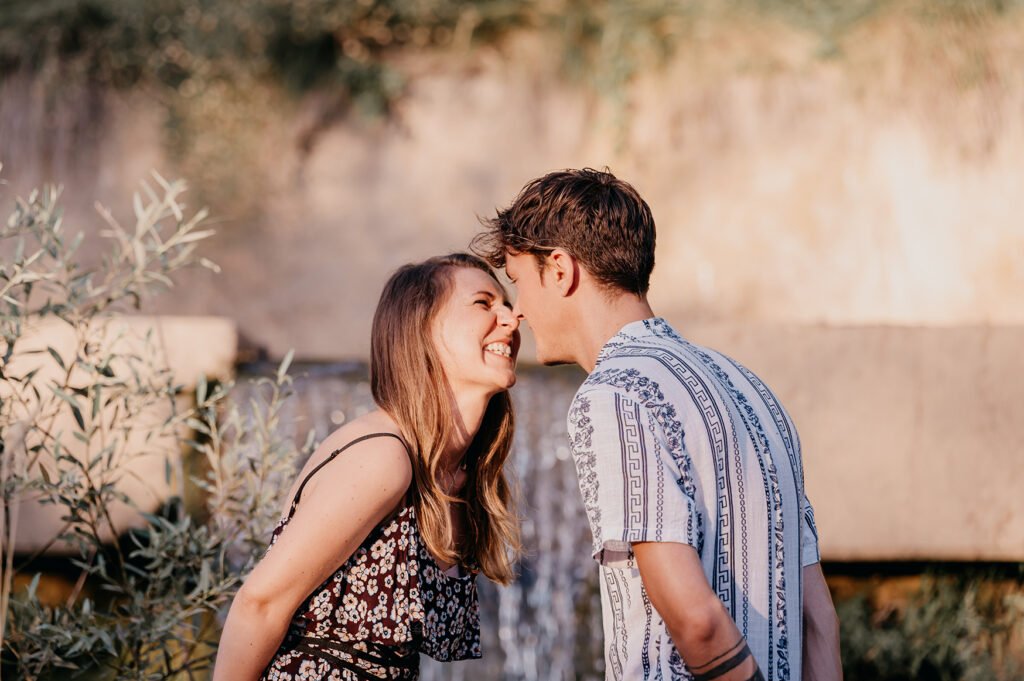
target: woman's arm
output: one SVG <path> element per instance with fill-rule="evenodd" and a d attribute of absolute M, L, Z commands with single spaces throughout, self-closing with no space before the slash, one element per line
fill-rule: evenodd
<path fill-rule="evenodd" d="M 294 612 L 310 593 L 342 565 L 374 527 L 390 514 L 400 502 L 412 479 L 411 466 L 403 446 L 392 438 L 377 438 L 346 452 L 319 471 L 306 486 L 295 514 L 270 551 L 248 577 L 232 603 L 220 642 L 213 681 L 254 681 L 264 671 L 282 641 Z M 326 454 L 322 448 L 334 446 L 325 441 L 318 454 Z"/>
<path fill-rule="evenodd" d="M 810 681 L 842 681 L 842 676 L 839 639 L 839 626 L 834 606 L 819 563 L 814 563 L 803 568 L 803 618 L 804 622 L 803 667 L 804 678 Z"/>

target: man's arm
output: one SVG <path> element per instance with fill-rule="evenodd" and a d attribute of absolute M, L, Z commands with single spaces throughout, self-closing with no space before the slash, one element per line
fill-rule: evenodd
<path fill-rule="evenodd" d="M 675 645 L 684 659 L 695 681 L 763 681 L 763 677 L 746 643 L 732 619 L 707 582 L 696 549 L 685 544 L 666 542 L 633 543 L 633 550 L 645 589 L 653 605 L 666 624 Z"/>
<path fill-rule="evenodd" d="M 839 638 L 839 625 L 834 606 L 819 563 L 814 563 L 803 568 L 803 619 L 804 623 L 803 666 L 804 679 L 811 681 L 841 681 L 842 677 Z"/>

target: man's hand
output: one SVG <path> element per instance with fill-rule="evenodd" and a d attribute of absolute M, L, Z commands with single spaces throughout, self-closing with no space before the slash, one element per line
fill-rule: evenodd
<path fill-rule="evenodd" d="M 633 544 L 634 553 L 645 589 L 653 605 L 665 622 L 675 644 L 696 681 L 763 681 L 763 677 L 746 643 L 732 619 L 707 582 L 698 555 L 692 547 L 680 543 L 650 542 Z"/>

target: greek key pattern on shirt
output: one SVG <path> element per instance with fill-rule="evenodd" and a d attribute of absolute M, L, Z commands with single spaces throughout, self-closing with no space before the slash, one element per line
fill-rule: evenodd
<path fill-rule="evenodd" d="M 799 453 L 795 446 L 794 428 L 782 409 L 781 405 L 775 396 L 761 380 L 744 366 L 734 360 L 730 359 L 731 363 L 757 391 L 772 417 L 783 440 L 789 457 L 793 473 L 799 477 L 794 481 L 798 490 L 803 494 L 803 471 Z"/>
<path fill-rule="evenodd" d="M 641 418 L 640 405 L 616 393 L 615 404 L 622 457 L 622 470 L 625 481 L 624 496 L 625 527 L 631 530 L 647 530 L 648 486 L 646 461 L 647 461 L 645 442 L 641 429 Z M 639 540 L 648 538 L 630 536 L 629 540 Z M 656 501 L 659 507 L 663 505 L 664 500 L 660 498 Z"/>
<path fill-rule="evenodd" d="M 743 593 L 749 593 L 750 585 L 750 548 L 748 528 L 746 520 L 746 496 L 744 480 L 742 473 L 742 457 L 735 422 L 730 419 L 730 431 L 733 455 L 732 460 L 735 478 L 738 501 L 740 541 L 740 577 Z M 749 631 L 749 615 L 750 603 L 748 598 L 741 599 L 742 616 L 741 620 L 737 620 L 742 634 L 747 638 Z M 724 521 L 729 524 L 733 519 L 732 514 Z M 730 575 L 720 575 L 720 579 L 728 579 Z M 735 612 L 731 611 L 735 619 Z M 730 571 L 734 566 L 730 565 Z M 735 575 L 734 571 L 729 573 Z"/>
<path fill-rule="evenodd" d="M 767 679 L 771 681 L 775 678 L 789 679 L 790 675 L 788 656 L 788 628 L 786 622 L 786 585 L 784 571 L 784 538 L 782 497 L 768 439 L 757 415 L 744 394 L 738 390 L 728 375 L 709 353 L 680 339 L 713 371 L 721 383 L 729 389 L 742 419 L 747 427 L 756 448 L 764 480 L 766 497 L 769 502 L 769 516 L 772 520 L 772 531 L 769 535 L 770 551 L 774 558 L 769 564 L 769 582 L 773 589 L 772 600 L 776 609 L 775 630 L 769 628 L 768 662 Z M 773 659 L 777 653 L 777 660 Z"/>
<path fill-rule="evenodd" d="M 680 475 L 679 485 L 689 497 L 694 498 L 696 488 L 693 480 L 692 469 L 683 447 L 684 431 L 674 406 L 667 402 L 657 383 L 635 369 L 626 369 L 612 368 L 590 374 L 581 389 L 605 386 L 621 389 L 629 396 L 636 398 L 644 408 L 650 410 L 662 428 L 670 452 L 678 464 Z"/>
<path fill-rule="evenodd" d="M 787 681 L 800 677 L 799 601 L 799 555 L 790 542 L 799 539 L 810 547 L 814 515 L 803 494 L 799 436 L 785 409 L 764 383 L 725 355 L 693 345 L 679 337 L 664 320 L 653 319 L 629 324 L 603 347 L 593 371 L 576 396 L 586 404 L 570 414 L 570 437 L 581 446 L 577 458 L 585 500 L 588 458 L 599 456 L 590 490 L 600 481 L 602 497 L 594 496 L 595 511 L 603 511 L 607 528 L 644 529 L 651 537 L 673 535 L 698 547 L 707 579 L 746 637 L 765 674 L 772 681 Z M 609 678 L 681 681 L 693 679 L 660 618 L 650 604 L 632 560 L 622 568 L 620 551 L 600 555 Z M 637 541 L 629 534 L 604 538 Z M 686 498 L 674 497 L 673 481 Z M 708 537 L 705 556 L 704 530 L 715 532 Z M 692 508 L 677 508 L 689 499 Z M 646 509 L 636 502 L 646 498 Z"/>
<path fill-rule="evenodd" d="M 775 395 L 755 374 L 735 360 L 729 360 L 757 391 L 776 424 L 779 433 L 783 438 L 790 460 L 795 486 L 801 499 L 805 499 L 805 488 L 802 458 L 800 450 L 799 436 L 794 425 Z M 804 507 L 803 518 L 804 523 L 817 541 L 818 536 L 813 513 L 813 509 L 809 504 Z M 801 541 L 800 551 L 801 557 L 801 566 L 803 563 L 803 546 Z"/>
<path fill-rule="evenodd" d="M 769 515 L 772 520 L 772 531 L 769 535 L 769 551 L 774 557 L 769 566 L 769 582 L 773 590 L 772 599 L 776 610 L 775 629 L 769 628 L 767 681 L 772 681 L 777 671 L 778 679 L 788 679 L 790 675 L 788 656 L 788 634 L 786 620 L 786 583 L 784 571 L 784 537 L 782 500 L 776 470 L 773 462 L 768 439 L 758 417 L 743 392 L 738 390 L 729 376 L 709 353 L 682 338 L 662 320 L 656 319 L 644 323 L 654 333 L 670 338 L 688 349 L 709 369 L 723 386 L 727 388 L 754 445 L 757 450 L 765 488 L 765 496 L 769 503 Z"/>
<path fill-rule="evenodd" d="M 607 359 L 638 358 L 651 358 L 671 372 L 686 389 L 700 413 L 706 434 L 716 460 L 716 501 L 719 512 L 719 522 L 716 527 L 716 575 L 711 581 L 718 596 L 733 618 L 737 619 L 734 575 L 736 574 L 735 539 L 731 524 L 733 499 L 730 481 L 728 442 L 725 436 L 722 413 L 707 381 L 679 354 L 660 348 L 638 345 L 622 346 L 607 355 Z M 748 552 L 745 523 L 741 523 L 741 571 L 744 591 L 749 587 Z M 609 384 L 626 388 L 640 384 L 639 370 L 621 370 L 628 376 L 635 374 L 633 382 L 623 379 L 621 374 L 614 375 Z M 737 463 L 736 480 L 738 509 L 741 519 L 746 515 L 746 504 L 743 482 Z M 703 527 L 688 529 L 688 535 L 693 536 L 695 530 L 698 537 L 695 545 L 703 556 Z M 749 614 L 744 600 L 741 624 L 744 631 L 748 628 Z M 648 379 L 646 385 L 653 385 L 657 391 L 657 383 Z M 659 389 L 653 396 L 664 398 Z M 689 496 L 693 496 L 691 483 Z"/>

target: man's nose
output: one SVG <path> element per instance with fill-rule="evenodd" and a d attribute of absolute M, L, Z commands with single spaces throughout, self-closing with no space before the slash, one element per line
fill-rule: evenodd
<path fill-rule="evenodd" d="M 524 316 L 520 307 L 519 301 L 517 299 L 512 308 L 511 313 L 519 322 L 524 321 Z"/>
<path fill-rule="evenodd" d="M 520 317 L 516 316 L 514 309 L 510 310 L 507 306 L 502 305 L 499 309 L 498 316 L 498 321 L 499 325 L 509 328 L 513 332 L 518 329 L 520 322 Z"/>

